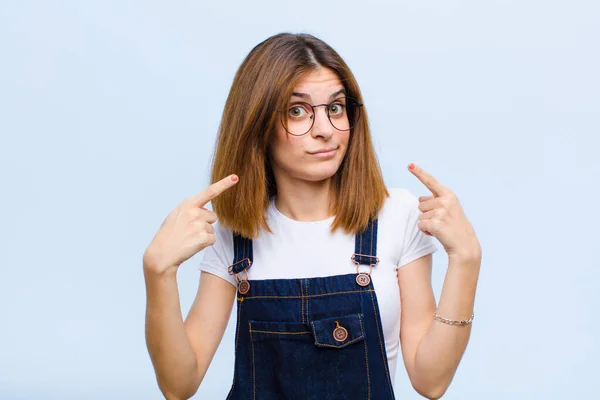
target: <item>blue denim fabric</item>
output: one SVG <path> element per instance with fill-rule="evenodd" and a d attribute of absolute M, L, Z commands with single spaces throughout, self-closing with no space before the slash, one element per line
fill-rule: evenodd
<path fill-rule="evenodd" d="M 250 288 L 246 295 L 238 293 L 237 304 L 238 308 L 235 350 L 235 364 L 233 384 L 227 399 L 277 400 L 286 399 L 394 399 L 378 305 L 372 281 L 366 286 L 359 286 L 356 280 L 357 273 L 351 271 L 346 275 L 300 279 L 249 280 Z M 366 265 L 366 273 L 370 264 L 376 264 L 377 222 L 375 218 L 365 231 L 356 236 L 355 256 L 353 260 Z M 234 234 L 235 257 L 232 273 L 239 273 L 238 279 L 251 278 L 252 241 Z M 345 329 L 344 340 L 334 338 L 333 332 L 341 326 Z"/>

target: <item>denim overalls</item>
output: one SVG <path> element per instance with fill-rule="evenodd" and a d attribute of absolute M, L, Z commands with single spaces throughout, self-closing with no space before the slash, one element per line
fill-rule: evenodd
<path fill-rule="evenodd" d="M 248 272 L 253 260 L 252 241 L 234 234 L 234 264 L 229 267 L 230 274 L 234 274 L 238 282 L 237 317 L 234 380 L 227 399 L 277 400 L 288 399 L 372 399 L 377 400 L 394 399 L 378 305 L 370 273 L 379 262 L 376 256 L 377 238 L 377 219 L 373 219 L 364 231 L 355 237 L 355 254 L 351 257 L 356 265 L 356 272 L 343 275 L 302 279 L 248 280 Z"/>

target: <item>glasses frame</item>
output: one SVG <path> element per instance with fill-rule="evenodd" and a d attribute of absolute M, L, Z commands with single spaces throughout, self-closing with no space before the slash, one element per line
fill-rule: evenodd
<path fill-rule="evenodd" d="M 295 134 L 288 131 L 285 125 L 283 120 L 283 116 L 280 116 L 280 122 L 283 127 L 287 133 L 293 136 L 302 136 L 311 131 L 315 121 L 316 112 L 315 107 L 326 107 L 327 112 L 327 116 L 330 123 L 336 130 L 343 131 L 348 131 L 354 128 L 360 119 L 360 107 L 364 107 L 364 103 L 359 103 L 355 98 L 348 96 L 344 96 L 336 99 L 329 103 L 318 104 L 316 105 L 312 105 L 306 102 L 295 102 L 294 104 L 300 103 L 305 104 L 311 107 L 312 112 L 311 125 L 309 129 L 305 132 L 301 134 Z M 342 106 L 347 110 L 346 106 L 349 100 L 354 102 L 356 107 L 359 111 L 359 116 L 354 123 L 354 124 L 347 129 L 341 129 L 337 128 L 331 120 L 330 110 L 330 106 L 337 103 L 342 99 L 346 99 L 346 104 Z M 284 110 L 277 110 L 281 114 Z"/>

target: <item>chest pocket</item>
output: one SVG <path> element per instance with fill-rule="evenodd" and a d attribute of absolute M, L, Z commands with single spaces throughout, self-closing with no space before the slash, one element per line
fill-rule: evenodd
<path fill-rule="evenodd" d="M 321 347 L 343 348 L 349 345 L 365 339 L 365 333 L 363 327 L 363 318 L 361 314 L 356 314 L 343 317 L 335 317 L 318 320 L 311 322 L 312 330 L 316 346 Z"/>
<path fill-rule="evenodd" d="M 256 398 L 261 399 L 301 398 L 306 399 L 330 399 L 351 398 L 356 399 L 367 398 L 369 377 L 367 363 L 368 358 L 363 317 L 362 313 L 314 320 L 308 323 L 250 321 L 251 353 L 253 369 L 252 376 Z"/>

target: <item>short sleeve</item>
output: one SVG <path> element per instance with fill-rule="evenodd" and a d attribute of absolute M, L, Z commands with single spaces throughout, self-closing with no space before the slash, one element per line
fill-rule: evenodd
<path fill-rule="evenodd" d="M 214 244 L 206 248 L 202 252 L 204 257 L 197 268 L 201 271 L 207 272 L 222 278 L 237 287 L 236 278 L 228 273 L 228 267 L 232 264 L 233 256 L 233 236 L 231 230 L 222 227 L 217 221 L 212 225 L 215 229 L 216 240 Z"/>
<path fill-rule="evenodd" d="M 402 203 L 406 210 L 405 218 L 406 224 L 402 250 L 397 266 L 399 268 L 421 257 L 434 252 L 438 249 L 434 238 L 423 233 L 418 226 L 418 219 L 421 213 L 418 207 L 419 203 L 418 198 L 408 191 L 403 189 L 403 196 Z"/>

